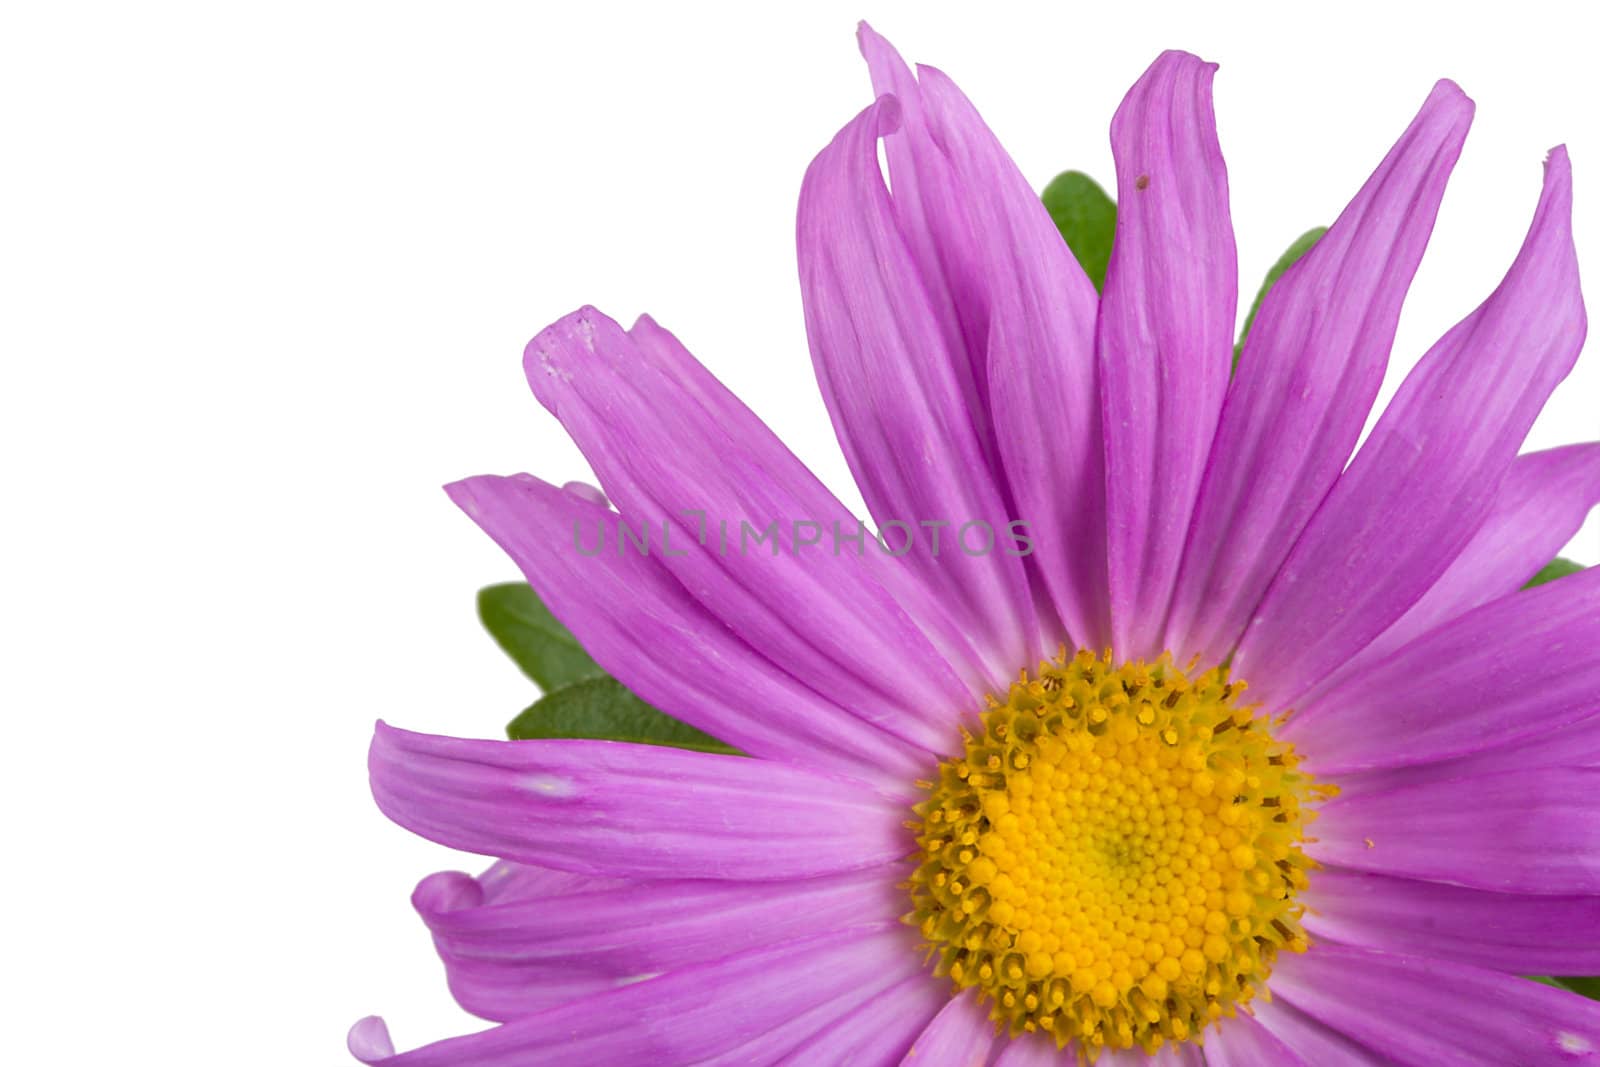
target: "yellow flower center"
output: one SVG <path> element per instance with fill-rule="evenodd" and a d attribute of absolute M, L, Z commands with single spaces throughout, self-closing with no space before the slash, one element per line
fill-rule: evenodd
<path fill-rule="evenodd" d="M 1191 678 L 1165 654 L 1154 663 L 1124 663 L 1083 651 L 1070 658 L 1062 655 L 1012 685 L 1003 702 L 990 698 L 978 737 L 965 733 L 965 753 L 941 764 L 929 798 L 916 806 L 919 851 L 909 888 L 915 910 L 909 915 L 957 991 L 974 987 L 1010 1036 L 1042 1030 L 1092 1061 L 1102 1048 L 1155 1050 L 1166 1041 L 1187 1041 L 1257 993 L 1281 948 L 1301 953 L 1308 947 L 1296 898 L 1314 864 L 1301 850 L 1307 802 L 1333 793 L 1297 770 L 1293 747 L 1272 738 L 1268 721 L 1238 699 L 1245 688 L 1221 667 Z"/>

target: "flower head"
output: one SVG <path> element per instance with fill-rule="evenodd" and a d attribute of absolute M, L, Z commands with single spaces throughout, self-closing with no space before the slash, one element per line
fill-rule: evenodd
<path fill-rule="evenodd" d="M 1576 360 L 1586 327 L 1571 236 L 1569 162 L 1553 150 L 1527 241 L 1498 289 L 1426 354 L 1356 451 L 1472 105 L 1443 81 L 1333 226 L 1267 295 L 1231 375 L 1237 276 L 1225 171 L 1211 111 L 1211 66 L 1180 52 L 1162 54 L 1133 87 L 1111 125 L 1121 203 L 1103 293 L 1085 275 L 1032 190 L 957 86 L 936 69 L 911 69 L 865 26 L 861 40 L 878 97 L 816 157 L 801 190 L 797 242 L 807 330 L 829 415 L 883 541 L 879 542 L 672 335 L 646 317 L 628 330 L 591 308 L 563 318 L 529 343 L 525 366 L 535 394 L 579 442 L 613 504 L 527 476 L 467 478 L 450 496 L 501 545 L 598 662 L 642 698 L 745 753 L 737 756 L 601 741 L 468 741 L 379 727 L 371 752 L 372 788 L 383 811 L 420 835 L 499 860 L 485 875 L 434 874 L 414 894 L 463 1006 L 503 1026 L 396 1056 L 378 1019 L 356 1024 L 350 1047 L 364 1062 L 399 1066 L 563 1063 L 1046 1064 L 1570 1063 L 1600 1057 L 1600 1005 L 1515 975 L 1600 971 L 1600 570 L 1522 591 L 1600 496 L 1600 444 L 1517 456 L 1534 416 Z"/>

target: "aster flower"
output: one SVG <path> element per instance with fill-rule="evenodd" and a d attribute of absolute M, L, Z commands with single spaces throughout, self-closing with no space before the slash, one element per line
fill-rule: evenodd
<path fill-rule="evenodd" d="M 1270 290 L 1230 378 L 1238 275 L 1207 63 L 1169 51 L 1138 80 L 1112 121 L 1120 211 L 1103 293 L 1096 293 L 1025 180 L 954 83 L 861 31 L 876 98 L 814 161 L 801 190 L 797 238 L 806 323 L 822 391 L 849 464 L 876 522 L 1028 523 L 1028 551 L 882 551 L 869 541 L 815 546 L 786 524 L 762 551 L 733 551 L 707 528 L 801 518 L 833 532 L 857 521 L 668 331 L 646 317 L 628 329 L 587 308 L 541 332 L 525 353 L 531 387 L 585 451 L 614 506 L 527 476 L 470 478 L 449 488 L 601 665 L 643 699 L 745 753 L 732 755 L 594 740 L 476 742 L 379 727 L 370 752 L 373 792 L 389 817 L 433 841 L 499 859 L 483 877 L 438 873 L 414 893 L 462 1005 L 501 1026 L 395 1056 L 381 1020 L 358 1022 L 349 1043 L 362 1061 L 400 1067 L 559 1064 L 1118 1064 L 1571 1063 L 1600 1057 L 1600 1004 L 1517 976 L 1600 972 L 1600 570 L 1523 591 L 1600 495 L 1600 444 L 1517 455 L 1536 413 L 1576 360 L 1586 328 L 1571 237 L 1569 160 L 1554 149 L 1528 237 L 1500 286 L 1422 358 L 1358 451 L 1408 289 L 1472 115 L 1468 98 L 1443 81 L 1327 234 Z M 654 552 L 583 552 L 574 527 L 619 540 L 630 525 L 671 534 Z"/>

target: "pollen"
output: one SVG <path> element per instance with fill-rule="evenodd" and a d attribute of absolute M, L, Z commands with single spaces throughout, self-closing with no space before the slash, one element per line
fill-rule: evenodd
<path fill-rule="evenodd" d="M 927 799 L 916 805 L 918 840 L 907 921 L 918 927 L 940 975 L 957 991 L 975 987 L 999 1029 L 1012 1037 L 1040 1030 L 1090 1062 L 1105 1048 L 1155 1051 L 1168 1042 L 1202 1041 L 1205 1028 L 1262 994 L 1278 953 L 1307 951 L 1298 899 L 1315 864 L 1301 851 L 1313 804 L 1336 791 L 1298 770 L 1294 748 L 1271 737 L 1271 722 L 1240 700 L 1246 686 L 1220 667 L 1192 677 L 1164 654 L 1154 662 L 1114 663 L 1110 654 L 1063 652 L 1032 675 L 1025 673 L 981 714 L 982 734 L 963 732 L 964 753 L 941 764 Z"/>

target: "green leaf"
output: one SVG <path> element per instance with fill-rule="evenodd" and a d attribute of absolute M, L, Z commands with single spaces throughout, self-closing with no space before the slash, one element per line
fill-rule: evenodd
<path fill-rule="evenodd" d="M 1579 572 L 1585 569 L 1583 565 L 1562 557 L 1558 557 L 1539 571 L 1523 588 L 1532 588 Z"/>
<path fill-rule="evenodd" d="M 1079 171 L 1066 171 L 1052 180 L 1040 196 L 1052 219 L 1085 272 L 1098 290 L 1102 289 L 1113 242 L 1117 209 L 1115 203 L 1093 179 Z"/>
<path fill-rule="evenodd" d="M 546 694 L 506 727 L 511 739 L 550 738 L 591 738 L 655 744 L 713 752 L 736 753 L 734 749 L 646 704 L 597 665 L 575 638 L 552 614 L 526 583 L 515 582 L 487 587 L 478 593 L 479 617 L 499 645 Z"/>
<path fill-rule="evenodd" d="M 1316 227 L 1299 236 L 1269 269 L 1248 313 L 1234 351 L 1234 366 L 1235 370 L 1246 339 L 1265 296 L 1271 288 L 1327 231 L 1327 227 Z"/>
<path fill-rule="evenodd" d="M 605 677 L 604 673 L 573 636 L 550 612 L 526 583 L 516 582 L 485 587 L 478 593 L 478 611 L 483 624 L 497 643 L 516 663 L 523 672 L 547 692 L 587 679 Z"/>
<path fill-rule="evenodd" d="M 563 738 L 601 739 L 659 745 L 736 755 L 738 751 L 646 704 L 614 678 L 603 676 L 578 681 L 551 691 L 519 715 L 506 728 L 512 740 Z"/>
<path fill-rule="evenodd" d="M 1600 1000 L 1600 977 L 1557 977 L 1533 976 L 1531 980 L 1550 986 L 1579 994 L 1588 998 Z"/>
<path fill-rule="evenodd" d="M 1600 977 L 1558 977 L 1554 980 L 1558 985 L 1592 999 L 1600 1000 Z"/>

